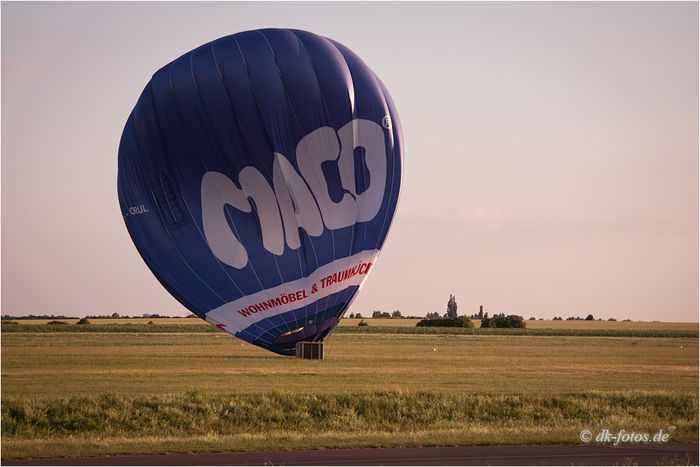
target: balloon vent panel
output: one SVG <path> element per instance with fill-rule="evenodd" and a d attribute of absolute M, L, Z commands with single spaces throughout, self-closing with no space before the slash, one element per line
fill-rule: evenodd
<path fill-rule="evenodd" d="M 323 342 L 306 342 L 302 341 L 296 343 L 296 357 L 301 359 L 316 360 L 323 360 Z"/>

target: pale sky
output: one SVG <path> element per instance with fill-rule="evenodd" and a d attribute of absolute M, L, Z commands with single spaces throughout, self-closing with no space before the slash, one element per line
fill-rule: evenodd
<path fill-rule="evenodd" d="M 405 166 L 401 198 L 394 223 L 378 263 L 349 312 L 368 314 L 374 309 L 417 315 L 444 310 L 450 293 L 456 295 L 460 313 L 473 313 L 482 304 L 487 312 L 542 317 L 575 315 L 637 320 L 698 321 L 698 3 L 119 3 L 2 3 L 2 314 L 187 314 L 186 310 L 164 290 L 139 257 L 122 221 L 116 191 L 117 151 L 122 128 L 143 87 L 158 68 L 203 43 L 244 30 L 271 27 L 303 29 L 335 39 L 356 52 L 381 77 L 395 100 L 404 130 Z"/>

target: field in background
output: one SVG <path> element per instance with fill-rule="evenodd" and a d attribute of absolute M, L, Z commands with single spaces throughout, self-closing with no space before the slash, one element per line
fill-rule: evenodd
<path fill-rule="evenodd" d="M 2 457 L 10 458 L 197 451 L 405 445 L 432 445 L 508 443 L 578 443 L 577 433 L 583 429 L 611 428 L 653 431 L 674 426 L 672 441 L 694 441 L 698 434 L 698 338 L 462 335 L 432 334 L 334 334 L 327 342 L 324 361 L 305 361 L 275 355 L 220 332 L 46 332 L 25 332 L 2 332 Z"/>
<path fill-rule="evenodd" d="M 606 321 L 564 320 L 560 321 L 544 320 L 527 320 L 527 327 L 533 329 L 574 329 L 597 330 L 603 329 L 620 330 L 632 329 L 637 330 L 698 330 L 698 323 L 670 322 L 646 322 L 636 321 L 632 322 L 616 321 Z M 201 325 L 205 322 L 198 318 L 118 318 L 114 319 L 96 319 L 90 320 L 91 324 L 97 325 L 114 324 L 146 324 L 150 322 L 158 324 Z M 356 326 L 361 321 L 367 322 L 370 326 L 383 327 L 415 327 L 419 319 L 389 319 L 383 318 L 375 319 L 371 318 L 355 319 L 343 318 L 338 326 Z M 29 325 L 46 324 L 51 320 L 19 320 L 18 323 Z M 70 324 L 76 324 L 77 319 L 61 320 Z M 480 320 L 472 320 L 476 327 L 480 327 Z"/>

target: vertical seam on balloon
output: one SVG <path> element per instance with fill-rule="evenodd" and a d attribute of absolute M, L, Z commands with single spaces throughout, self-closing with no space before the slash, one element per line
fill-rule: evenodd
<path fill-rule="evenodd" d="M 262 36 L 271 52 L 279 75 L 281 86 L 287 102 L 287 105 L 292 114 L 301 134 L 303 133 L 303 129 L 297 115 L 286 89 L 281 69 L 279 66 L 275 52 L 266 36 L 260 31 L 257 32 Z M 313 271 L 308 271 L 309 274 L 313 272 L 320 267 L 314 244 L 310 234 L 304 229 L 306 235 L 309 241 L 310 246 L 315 259 L 316 267 Z M 308 305 L 304 307 L 304 325 L 308 324 L 309 315 L 308 310 L 309 306 Z M 314 202 L 320 214 L 320 208 L 314 197 Z M 300 249 L 306 250 L 303 241 L 300 246 Z M 310 191 L 307 181 L 302 179 L 304 183 Z M 316 302 L 316 314 L 318 311 L 318 299 Z M 294 37 L 299 40 L 293 32 L 289 31 Z M 304 276 L 304 271 L 301 269 L 302 279 Z M 294 314 L 295 319 L 296 321 L 296 314 Z M 323 224 L 323 219 L 321 221 Z"/>
<path fill-rule="evenodd" d="M 206 245 L 208 245 L 207 240 L 196 221 L 187 201 L 183 195 L 182 201 L 191 219 L 194 226 Z M 213 253 L 212 256 L 221 269 L 241 295 L 243 295 L 243 291 L 235 281 L 228 273 L 225 269 L 222 263 Z M 172 84 L 172 73 L 169 68 L 168 80 L 170 93 L 173 99 L 173 102 L 178 112 L 179 117 L 180 111 L 174 96 L 174 90 Z M 158 114 L 153 94 L 151 91 L 152 102 L 154 114 L 158 127 L 162 129 L 163 125 L 160 118 L 158 118 Z M 198 158 L 205 170 L 208 170 L 206 163 L 200 158 Z M 176 133 L 169 119 L 167 119 L 172 132 Z"/>
<path fill-rule="evenodd" d="M 291 112 L 294 118 L 294 120 L 299 130 L 299 134 L 303 134 L 303 128 L 302 128 L 297 115 L 294 109 L 286 89 L 281 70 L 279 66 L 275 52 L 266 36 L 259 30 L 257 32 L 263 37 L 271 53 L 277 69 L 283 93 L 284 93 L 287 106 Z M 316 264 L 316 270 L 319 266 L 318 261 L 312 239 L 304 227 L 304 231 L 309 240 Z M 300 250 L 306 250 L 304 243 L 300 241 L 300 248 L 297 249 L 297 255 L 301 261 L 302 256 L 307 264 L 307 271 L 308 269 L 308 262 L 306 259 L 306 254 L 302 255 Z M 307 305 L 304 308 L 304 321 L 305 325 L 308 320 Z M 300 270 L 301 278 L 304 278 L 304 268 L 300 264 Z M 296 313 L 292 313 L 296 322 L 298 319 Z M 309 188 L 305 180 L 302 179 L 304 184 Z M 299 227 L 297 224 L 297 234 L 298 236 Z M 317 207 L 320 214 L 320 208 Z M 314 198 L 314 202 L 316 205 L 316 201 Z M 292 202 L 294 204 L 293 199 Z"/>
<path fill-rule="evenodd" d="M 253 149 L 248 140 L 250 139 L 245 130 L 244 126 L 241 124 L 226 85 L 224 74 L 221 69 L 218 62 L 215 51 L 214 44 L 217 41 L 213 41 L 211 44 L 212 57 L 223 86 L 224 93 L 226 96 L 230 106 L 231 112 L 235 125 L 244 147 L 248 153 L 257 157 L 261 167 L 270 178 L 272 178 L 272 174 L 267 172 L 264 161 L 262 159 Z M 279 268 L 276 258 L 273 257 L 281 282 L 284 282 L 284 279 Z M 281 217 L 281 215 L 278 206 L 277 210 Z M 275 149 L 271 144 L 271 149 Z M 267 143 L 270 143 L 269 138 Z"/>
<path fill-rule="evenodd" d="M 328 121 L 332 124 L 337 138 L 338 140 L 337 132 L 335 128 L 335 123 L 332 118 L 325 98 L 315 66 L 314 62 L 308 50 L 300 37 L 296 33 L 294 30 L 290 30 L 297 40 L 308 57 L 316 82 L 318 89 Z M 335 235 L 332 229 L 329 229 L 331 236 L 332 253 L 333 257 L 332 262 L 336 259 Z M 331 296 L 325 297 L 323 308 L 328 309 L 331 298 Z M 316 303 L 316 311 L 313 313 L 318 316 L 320 304 L 320 299 Z M 340 142 L 338 139 L 339 146 L 342 149 Z M 314 176 L 318 176 L 314 172 Z M 340 152 L 337 159 L 340 157 Z"/>
<path fill-rule="evenodd" d="M 393 188 L 397 170 L 397 164 L 399 167 L 400 174 L 398 191 L 392 215 L 392 220 L 395 215 L 398 207 L 398 203 L 400 192 L 401 182 L 401 178 L 403 171 L 401 156 L 401 152 L 395 155 L 396 142 L 392 150 L 392 177 L 388 200 L 387 201 L 387 208 L 391 205 L 393 196 Z M 374 249 L 379 249 L 380 241 L 383 244 L 388 234 L 391 225 L 391 221 L 388 222 L 390 209 L 387 209 L 384 218 L 378 239 Z M 389 105 L 389 101 L 386 96 L 388 92 L 378 78 L 374 76 L 375 79 L 384 99 L 386 107 L 390 115 L 392 110 Z M 392 132 L 393 134 L 394 127 L 392 123 Z M 386 234 L 383 233 L 386 226 Z M 398 128 L 396 131 L 398 137 Z"/>
<path fill-rule="evenodd" d="M 315 66 L 314 62 L 303 41 L 298 37 L 294 31 L 291 31 L 297 39 L 308 58 L 312 68 L 321 99 L 328 119 L 336 132 L 336 138 L 338 138 L 335 123 L 331 117 L 328 107 Z M 333 257 L 332 261 L 336 259 L 335 235 L 332 229 L 329 229 L 331 233 L 332 249 Z M 336 161 L 340 158 L 340 152 L 336 160 Z M 339 147 L 342 149 L 339 139 Z M 354 117 L 354 109 L 353 111 L 353 119 Z"/>
<path fill-rule="evenodd" d="M 236 128 L 246 149 L 251 155 L 255 155 L 258 159 L 263 170 L 272 178 L 272 174 L 267 172 L 264 162 L 257 152 L 254 151 L 248 140 L 249 138 L 243 126 L 240 122 L 227 87 L 225 82 L 225 78 L 217 59 L 214 46 L 215 40 L 211 44 L 211 51 L 213 60 L 222 83 L 223 89 L 229 103 Z M 273 259 L 280 279 L 280 283 L 282 284 L 286 281 L 282 275 L 276 258 L 273 255 Z M 270 140 L 269 136 L 266 135 L 270 144 L 270 148 L 274 151 L 274 146 Z M 241 53 L 241 61 L 247 66 L 244 58 Z M 264 128 L 264 123 L 261 118 L 261 124 Z M 278 208 L 278 215 L 281 215 Z M 261 233 L 263 229 L 260 227 Z M 250 265 L 252 269 L 252 261 Z"/>
<path fill-rule="evenodd" d="M 187 128 L 184 124 L 179 106 L 175 97 L 175 93 L 172 81 L 172 63 L 168 71 L 168 81 L 170 93 L 174 107 L 176 108 L 178 117 L 183 124 L 183 128 Z M 219 265 L 219 266 L 235 287 L 241 294 L 243 296 L 244 292 L 230 275 L 228 274 L 223 265 L 216 256 L 212 254 L 213 258 Z M 183 201 L 197 230 L 205 243 L 208 246 L 206 238 L 196 222 L 187 202 L 183 199 Z M 240 237 L 234 223 L 224 208 L 224 213 L 230 221 L 237 236 Z M 208 171 L 208 167 L 201 157 L 198 157 L 198 159 L 206 171 Z M 198 153 L 191 145 L 189 145 L 193 154 Z M 228 303 L 225 299 L 223 303 Z"/>
<path fill-rule="evenodd" d="M 143 251 L 137 246 L 137 251 L 146 265 L 161 285 L 170 293 L 174 296 L 181 295 L 175 292 L 175 287 L 169 284 L 158 274 L 156 272 L 154 268 L 151 264 L 157 264 L 157 261 L 150 255 Z M 182 298 L 178 301 L 187 301 L 183 305 L 191 312 L 199 317 L 197 310 L 202 307 L 198 305 L 194 301 L 190 301 L 189 299 Z M 133 240 L 133 235 L 131 235 L 131 229 L 128 224 L 126 224 L 127 230 L 132 238 Z M 122 194 L 119 194 L 119 198 L 124 201 L 126 201 Z M 135 245 L 136 241 L 134 241 Z"/>
<path fill-rule="evenodd" d="M 308 50 L 300 37 L 296 33 L 294 30 L 289 30 L 294 36 L 306 55 L 308 59 L 315 78 L 318 90 L 327 120 L 332 126 L 335 133 L 336 139 L 338 139 L 337 130 L 335 130 L 335 123 L 330 113 L 320 82 L 315 66 L 314 62 Z M 330 233 L 331 243 L 332 258 L 331 262 L 335 260 L 335 235 L 333 229 L 328 229 Z M 312 315 L 317 316 L 319 313 L 321 299 L 315 302 L 315 310 Z M 324 308 L 327 308 L 330 298 L 330 296 L 324 300 Z M 314 172 L 314 174 L 319 180 L 319 175 Z M 338 147 L 340 147 L 340 141 L 338 140 Z M 339 154 L 336 160 L 341 156 Z M 323 176 L 322 171 L 320 176 Z"/>
<path fill-rule="evenodd" d="M 187 267 L 202 284 L 210 290 L 216 296 L 223 302 L 221 303 L 226 303 L 224 299 L 210 287 L 206 283 L 191 267 L 182 255 L 176 243 L 172 239 L 170 232 L 164 224 L 161 218 L 161 224 L 163 224 L 163 227 L 175 250 L 180 258 Z M 158 204 L 152 189 L 149 189 L 150 193 L 156 206 Z M 139 148 L 138 139 L 135 137 L 135 144 L 138 152 L 141 153 L 141 149 Z M 149 129 L 146 129 L 147 134 Z M 136 131 L 134 131 L 135 136 L 136 135 Z M 134 124 L 132 120 L 132 125 Z M 150 140 L 150 134 L 149 137 Z"/>
<path fill-rule="evenodd" d="M 383 87 L 380 83 L 373 71 L 369 73 L 374 82 L 381 93 L 384 103 L 384 107 L 390 114 L 391 112 L 384 91 Z M 382 244 L 382 233 L 386 225 L 387 220 L 389 216 L 389 212 L 388 208 L 384 215 L 384 217 L 377 241 L 376 241 L 374 249 L 378 249 L 381 242 Z M 395 170 L 392 170 L 392 176 L 389 194 L 387 201 L 387 206 L 391 205 L 392 193 L 393 188 L 396 172 L 395 174 Z M 392 169 L 394 169 L 396 162 L 395 151 L 392 147 Z M 392 133 L 393 135 L 393 128 Z M 386 156 L 386 149 L 385 154 Z"/>
<path fill-rule="evenodd" d="M 329 40 L 329 42 L 338 52 L 343 58 L 350 74 L 351 79 L 353 80 L 353 94 L 355 93 L 354 76 L 351 68 L 344 53 L 338 47 L 335 41 Z M 353 95 L 353 107 L 352 112 L 353 116 L 353 120 L 357 119 L 356 107 L 357 99 L 355 95 Z M 351 245 L 354 250 L 355 241 L 360 232 L 358 228 L 357 231 L 353 232 Z M 369 221 L 366 221 L 363 226 L 364 240 L 366 240 L 367 232 L 367 225 Z M 356 210 L 356 224 L 357 222 L 357 218 L 359 215 L 359 206 Z M 366 182 L 364 175 L 364 167 L 362 173 L 363 182 Z M 355 136 L 354 125 L 353 128 L 353 141 L 355 140 Z M 354 166 L 354 149 L 353 151 L 353 168 Z M 369 70 L 371 75 L 373 75 L 373 71 Z M 386 157 L 386 149 L 385 151 L 384 157 Z"/>
<path fill-rule="evenodd" d="M 225 153 L 216 140 L 216 138 L 212 139 L 209 134 L 208 127 L 212 126 L 204 106 L 196 79 L 193 62 L 193 55 L 192 51 L 189 55 L 190 74 L 193 84 L 197 92 L 196 92 L 199 104 L 197 111 L 197 115 L 200 121 L 204 131 L 211 145 L 219 154 L 222 158 L 222 160 L 225 160 Z M 249 265 L 262 291 L 264 287 L 252 263 L 249 260 Z M 233 221 L 225 208 L 224 207 L 224 212 L 236 232 L 239 239 L 240 237 Z M 261 232 L 263 231 L 257 214 L 255 217 Z M 206 244 L 206 238 L 200 230 L 200 234 L 205 242 Z M 255 211 L 260 210 L 256 203 L 255 205 Z"/>
<path fill-rule="evenodd" d="M 197 91 L 197 96 L 202 107 L 204 107 L 197 83 L 192 60 L 190 58 L 190 67 L 193 83 Z M 262 291 L 266 290 L 259 277 L 250 258 L 248 264 Z M 262 235 L 262 226 L 259 219 L 260 215 L 259 211 L 260 207 L 255 203 L 253 201 L 256 222 Z M 216 58 L 213 52 L 213 41 L 210 48 L 212 52 L 212 58 L 216 67 L 219 72 L 219 76 L 221 79 L 221 75 Z M 235 229 L 235 225 L 224 207 L 224 211 L 231 224 L 234 225 L 234 231 Z M 225 156 L 225 151 L 220 150 L 222 156 Z M 207 116 L 206 115 L 207 124 L 211 125 Z M 222 81 L 222 85 L 225 90 L 225 85 Z M 230 98 L 228 102 L 232 105 Z M 241 238 L 237 231 L 238 238 Z M 243 189 L 242 184 L 240 189 Z M 247 192 L 246 197 L 248 198 Z"/>
<path fill-rule="evenodd" d="M 178 112 L 177 113 L 182 121 L 182 118 L 180 110 L 176 100 L 174 97 L 174 89 L 172 85 L 172 71 L 169 76 L 170 78 L 170 90 L 173 97 L 173 101 Z M 237 229 L 235 224 L 231 218 L 230 215 L 224 207 L 224 214 L 228 220 L 238 238 L 242 238 L 241 237 Z M 265 290 L 264 289 L 253 267 L 252 268 L 252 263 L 248 263 L 254 275 L 260 285 L 261 289 Z M 189 56 L 190 58 L 190 74 L 193 79 L 193 83 L 197 88 L 196 81 L 194 81 L 194 77 L 191 62 L 192 52 Z M 200 161 L 207 170 L 207 167 L 204 161 L 200 157 L 199 159 Z M 240 290 L 240 288 L 231 277 L 231 279 L 235 287 Z M 244 295 L 242 289 L 240 294 Z M 204 238 L 205 243 L 207 243 L 205 236 Z M 187 128 L 184 124 L 182 128 Z M 198 96 L 199 98 L 199 92 L 197 89 Z M 227 301 L 225 300 L 222 302 L 227 303 Z M 203 235 L 200 230 L 200 234 Z M 228 274 L 226 274 L 229 278 Z M 200 102 L 201 104 L 201 97 Z"/>
<path fill-rule="evenodd" d="M 168 285 L 162 277 L 156 273 L 155 266 L 159 263 L 156 259 L 144 251 L 137 245 L 137 251 L 149 269 L 154 275 L 161 285 L 173 295 L 181 295 L 178 293 L 174 293 L 175 287 Z M 136 178 L 145 188 L 147 185 L 146 180 L 143 173 L 139 174 L 138 172 L 143 172 L 136 169 L 135 165 L 127 161 L 121 161 L 128 166 L 127 174 L 127 178 Z M 131 228 L 125 220 L 126 228 L 135 244 L 137 244 L 136 239 L 131 233 L 132 228 L 136 231 L 142 233 L 139 236 L 139 242 L 143 247 L 150 246 L 150 242 L 144 240 L 143 229 L 134 221 Z M 185 304 L 186 308 L 196 314 L 193 309 L 202 308 L 197 306 L 196 302 L 187 300 L 189 304 Z M 119 184 L 118 194 L 119 198 L 126 204 L 128 203 Z M 141 154 L 136 138 L 135 129 L 131 128 L 134 132 L 133 143 L 136 148 L 137 153 Z M 127 127 L 130 123 L 134 127 L 133 118 L 133 111 L 127 123 Z M 155 199 L 151 192 L 151 194 L 155 205 Z"/>
<path fill-rule="evenodd" d="M 328 44 L 333 47 L 342 58 L 348 71 L 350 79 L 353 84 L 352 93 L 353 93 L 351 110 L 352 118 L 351 122 L 353 122 L 357 119 L 356 105 L 357 101 L 355 93 L 355 82 L 353 74 L 345 56 L 342 52 L 336 45 L 334 41 L 323 38 L 322 39 L 327 40 Z M 355 246 L 355 237 L 357 229 L 356 228 L 359 210 L 356 197 L 355 200 L 355 221 L 352 226 L 350 245 L 350 256 Z M 347 300 L 345 308 L 344 306 L 340 311 L 339 317 L 343 315 L 351 303 L 351 300 Z M 354 123 L 351 123 L 353 130 L 354 135 Z M 341 140 L 341 154 L 343 149 Z M 354 154 L 353 156 L 353 168 L 354 166 Z"/>
<path fill-rule="evenodd" d="M 237 47 L 241 60 L 242 60 L 248 81 L 251 85 L 250 87 L 252 96 L 258 110 L 258 114 L 262 125 L 271 148 L 276 151 L 274 142 L 267 128 L 260 103 L 252 83 L 248 65 L 236 35 L 233 35 L 232 37 Z M 277 263 L 277 259 L 273 257 L 273 258 L 282 278 L 282 282 L 283 290 L 287 291 L 286 285 L 286 281 L 279 268 L 279 264 Z M 287 326 L 287 332 L 291 330 Z M 286 242 L 285 247 L 286 249 Z"/>

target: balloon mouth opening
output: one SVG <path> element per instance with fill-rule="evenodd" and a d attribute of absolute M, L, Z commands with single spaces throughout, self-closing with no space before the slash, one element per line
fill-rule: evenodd
<path fill-rule="evenodd" d="M 338 319 L 334 316 L 318 323 L 311 322 L 306 325 L 293 330 L 282 333 L 275 339 L 270 347 L 271 350 L 284 355 L 295 355 L 296 346 L 297 342 L 304 341 L 315 341 L 320 342 L 330 333 L 337 323 Z"/>

